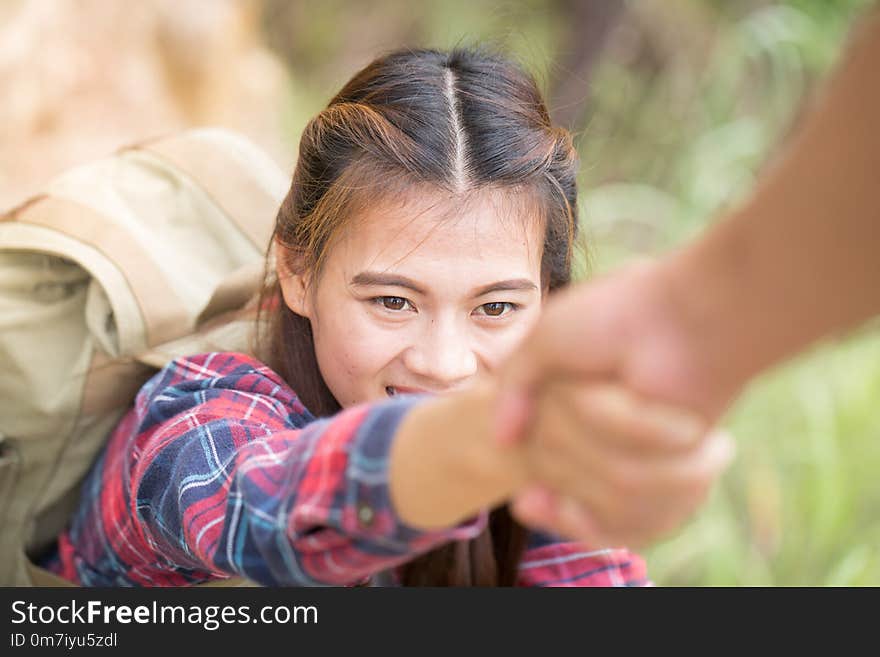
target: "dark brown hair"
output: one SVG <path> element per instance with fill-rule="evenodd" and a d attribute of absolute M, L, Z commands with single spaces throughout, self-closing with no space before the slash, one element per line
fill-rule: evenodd
<path fill-rule="evenodd" d="M 542 279 L 551 292 L 570 282 L 572 252 L 577 229 L 576 152 L 569 132 L 553 125 L 537 85 L 532 77 L 502 56 L 460 47 L 448 52 L 425 49 L 403 49 L 381 56 L 357 73 L 304 129 L 291 187 L 278 213 L 274 240 L 289 269 L 319 273 L 330 243 L 345 222 L 367 204 L 417 189 L 430 190 L 454 201 L 484 190 L 500 190 L 506 197 L 530 199 L 526 220 L 543 222 Z M 409 562 L 401 570 L 403 585 L 513 585 L 526 540 L 526 532 L 503 507 L 492 511 L 487 529 L 475 539 L 444 545 Z M 319 372 L 309 320 L 293 312 L 281 300 L 279 283 L 268 258 L 266 286 L 263 291 L 258 349 L 262 357 L 291 385 L 307 408 L 316 416 L 328 416 L 342 410 Z"/>

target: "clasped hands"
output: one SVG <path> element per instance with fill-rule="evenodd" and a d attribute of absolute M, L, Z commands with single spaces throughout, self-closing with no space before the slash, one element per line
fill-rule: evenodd
<path fill-rule="evenodd" d="M 508 502 L 515 517 L 526 526 L 580 541 L 591 547 L 643 546 L 673 531 L 694 513 L 734 454 L 733 443 L 724 432 L 711 429 L 733 390 L 712 378 L 700 359 L 700 341 L 690 336 L 686 317 L 656 265 L 638 265 L 607 279 L 573 287 L 551 298 L 537 326 L 501 371 L 493 425 L 497 449 L 522 451 L 526 467 L 522 485 Z"/>

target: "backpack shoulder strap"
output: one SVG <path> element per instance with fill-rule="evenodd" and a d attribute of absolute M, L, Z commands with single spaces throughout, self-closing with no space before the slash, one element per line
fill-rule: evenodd
<path fill-rule="evenodd" d="M 167 277 L 119 224 L 108 219 L 93 209 L 68 199 L 42 196 L 13 213 L 12 219 L 24 223 L 49 228 L 95 249 L 121 272 L 124 279 L 101 277 L 101 283 L 112 303 L 132 293 L 142 316 L 147 346 L 159 344 L 177 337 L 182 326 L 186 326 L 190 313 Z M 131 345 L 136 337 L 120 335 L 121 345 Z M 80 260 L 80 264 L 90 271 L 90 263 Z M 117 329 L 125 329 L 125 323 Z"/>
<path fill-rule="evenodd" d="M 250 143 L 230 133 L 215 129 L 201 129 L 183 133 L 173 137 L 143 142 L 132 148 L 154 154 L 188 176 L 205 191 L 258 250 L 264 251 L 269 244 L 274 226 L 274 221 L 265 221 L 266 216 L 274 218 L 289 182 L 287 178 L 279 175 L 278 167 Z"/>

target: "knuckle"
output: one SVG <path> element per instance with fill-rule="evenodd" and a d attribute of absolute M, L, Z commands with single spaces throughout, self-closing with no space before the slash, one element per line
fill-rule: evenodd
<path fill-rule="evenodd" d="M 642 491 L 644 483 L 644 478 L 637 467 L 630 463 L 624 461 L 609 465 L 607 471 L 607 479 L 612 491 L 618 495 L 623 496 L 633 496 L 638 494 Z"/>
<path fill-rule="evenodd" d="M 682 489 L 685 494 L 696 500 L 702 500 L 706 498 L 718 478 L 720 471 L 715 468 L 709 467 L 694 467 L 689 469 L 682 483 Z"/>
<path fill-rule="evenodd" d="M 695 477 L 685 488 L 686 493 L 695 501 L 700 502 L 706 499 L 712 487 L 715 478 L 709 476 Z"/>

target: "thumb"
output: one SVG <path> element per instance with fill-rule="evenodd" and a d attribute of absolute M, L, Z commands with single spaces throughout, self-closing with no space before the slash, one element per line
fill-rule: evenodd
<path fill-rule="evenodd" d="M 541 379 L 541 370 L 526 356 L 516 355 L 504 369 L 500 378 L 494 411 L 494 426 L 496 443 L 500 445 L 510 445 L 522 440 L 527 433 L 534 410 L 536 393 Z"/>
<path fill-rule="evenodd" d="M 516 443 L 526 435 L 534 409 L 537 394 L 543 384 L 554 378 L 588 379 L 601 377 L 609 373 L 613 364 L 614 342 L 607 337 L 608 331 L 600 313 L 592 312 L 581 312 L 581 308 L 600 308 L 592 299 L 598 295 L 594 286 L 583 284 L 571 288 L 548 301 L 537 324 L 502 368 L 499 376 L 494 418 L 496 444 L 505 445 Z"/>

